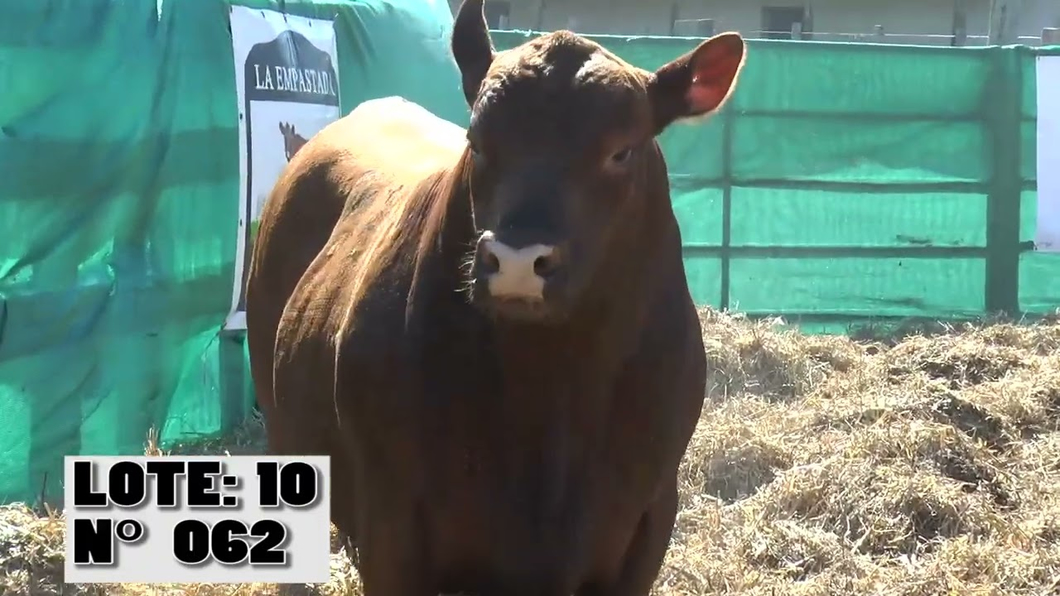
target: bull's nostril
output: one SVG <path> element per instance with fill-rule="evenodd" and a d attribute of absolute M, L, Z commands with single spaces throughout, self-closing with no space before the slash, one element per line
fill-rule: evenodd
<path fill-rule="evenodd" d="M 482 258 L 483 273 L 490 275 L 496 273 L 500 270 L 500 262 L 497 256 L 493 252 L 485 251 Z"/>
<path fill-rule="evenodd" d="M 554 252 L 553 254 L 540 256 L 535 259 L 534 264 L 534 272 L 541 277 L 546 278 L 552 275 L 559 267 L 560 262 L 558 257 Z"/>

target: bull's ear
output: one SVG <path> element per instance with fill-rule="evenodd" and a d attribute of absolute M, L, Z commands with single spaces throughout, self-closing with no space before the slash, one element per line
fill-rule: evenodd
<path fill-rule="evenodd" d="M 464 0 L 460 6 L 454 19 L 451 47 L 454 58 L 461 73 L 463 92 L 469 106 L 473 105 L 483 81 L 494 57 L 494 52 L 484 13 L 483 0 Z"/>
<path fill-rule="evenodd" d="M 719 109 L 731 94 L 744 64 L 745 52 L 745 42 L 738 32 L 726 32 L 708 39 L 691 51 L 656 70 L 649 84 L 649 91 L 658 133 L 675 121 L 707 116 Z"/>

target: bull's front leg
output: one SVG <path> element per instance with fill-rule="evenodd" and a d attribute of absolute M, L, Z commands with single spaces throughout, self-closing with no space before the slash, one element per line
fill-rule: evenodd
<path fill-rule="evenodd" d="M 678 509 L 678 493 L 675 479 L 671 486 L 667 488 L 642 517 L 625 556 L 620 573 L 614 582 L 589 586 L 579 592 L 578 596 L 647 596 L 656 580 L 669 544 Z"/>
<path fill-rule="evenodd" d="M 366 503 L 366 516 L 358 519 L 358 537 L 359 571 L 365 596 L 437 596 L 438 592 L 425 546 L 422 541 L 422 526 L 416 505 L 396 498 L 395 502 L 382 507 L 371 507 L 379 503 Z"/>

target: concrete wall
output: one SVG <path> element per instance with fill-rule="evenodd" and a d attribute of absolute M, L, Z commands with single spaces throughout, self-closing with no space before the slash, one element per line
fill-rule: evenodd
<path fill-rule="evenodd" d="M 716 31 L 736 30 L 748 37 L 759 37 L 756 33 L 762 29 L 762 7 L 767 6 L 802 6 L 804 2 L 797 0 L 682 0 L 670 1 L 648 0 L 510 0 L 509 28 L 550 30 L 567 28 L 582 33 L 594 33 L 668 35 L 675 5 L 678 19 L 714 18 Z M 814 38 L 829 41 L 853 40 L 853 35 L 840 36 L 824 34 L 851 34 L 872 35 L 874 25 L 882 25 L 886 34 L 931 35 L 943 36 L 935 38 L 893 37 L 888 42 L 949 45 L 948 35 L 952 33 L 954 0 L 812 0 Z M 1025 0 L 1018 27 L 1020 36 L 1039 37 L 1043 27 L 1060 26 L 1060 0 Z M 965 0 L 969 45 L 983 45 L 987 41 L 973 36 L 987 36 L 989 0 Z M 1028 39 L 1020 41 L 1033 46 L 1037 43 Z M 450 0 L 455 9 L 461 0 Z"/>

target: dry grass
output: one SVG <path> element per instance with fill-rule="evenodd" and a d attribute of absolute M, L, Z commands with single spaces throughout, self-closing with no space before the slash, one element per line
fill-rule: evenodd
<path fill-rule="evenodd" d="M 704 412 L 680 472 L 682 507 L 670 549 L 656 586 L 656 594 L 916 595 L 1060 594 L 1060 323 L 947 327 L 893 341 L 803 335 L 771 325 L 704 310 L 704 336 L 712 370 Z M 131 594 L 252 595 L 285 593 L 275 586 L 110 587 L 62 585 L 62 523 L 59 515 L 42 515 L 20 505 L 0 509 L 0 590 L 5 594 Z M 359 594 L 356 576 L 344 551 L 334 549 L 332 581 L 324 586 L 286 587 L 287 593 L 324 595 Z M 254 450 L 258 427 L 252 424 L 236 441 L 242 452 Z M 206 447 L 206 451 L 225 452 L 225 444 Z"/>

